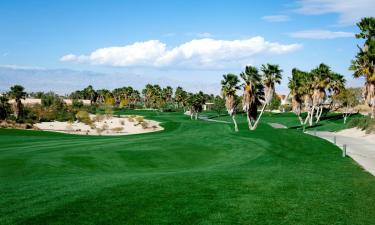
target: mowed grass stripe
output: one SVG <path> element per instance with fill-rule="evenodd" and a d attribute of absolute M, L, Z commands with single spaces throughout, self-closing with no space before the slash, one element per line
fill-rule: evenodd
<path fill-rule="evenodd" d="M 342 158 L 339 149 L 330 143 L 292 129 L 274 129 L 262 122 L 255 132 L 248 131 L 245 118 L 238 116 L 240 132 L 235 133 L 231 124 L 211 123 L 193 120 L 178 113 L 131 112 L 127 114 L 139 114 L 163 122 L 164 132 L 118 137 L 90 137 L 28 131 L 0 130 L 0 224 L 322 224 L 371 224 L 375 219 L 374 211 L 375 179 L 359 167 L 349 158 Z M 278 120 L 292 121 L 295 117 L 281 115 Z M 277 121 L 278 115 L 269 117 Z"/>

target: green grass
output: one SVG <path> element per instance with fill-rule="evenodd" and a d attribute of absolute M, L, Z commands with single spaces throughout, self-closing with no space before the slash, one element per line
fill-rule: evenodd
<path fill-rule="evenodd" d="M 375 220 L 375 178 L 363 170 L 349 158 L 342 158 L 340 149 L 326 141 L 307 135 L 296 129 L 274 129 L 267 125 L 268 121 L 287 121 L 292 116 L 282 115 L 266 115 L 257 130 L 253 132 L 247 130 L 244 118 L 239 117 L 240 133 L 235 133 L 232 126 L 228 124 L 191 120 L 180 113 L 161 113 L 130 110 L 129 114 L 139 114 L 163 122 L 164 131 L 139 135 L 111 137 L 78 136 L 38 131 L 0 129 L 0 224 L 192 224 L 372 224 Z"/>

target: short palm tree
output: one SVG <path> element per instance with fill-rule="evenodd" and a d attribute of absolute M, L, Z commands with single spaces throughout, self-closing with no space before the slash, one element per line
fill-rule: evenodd
<path fill-rule="evenodd" d="M 24 87 L 20 85 L 15 85 L 11 87 L 9 92 L 8 94 L 10 97 L 15 99 L 16 106 L 15 115 L 17 119 L 18 119 L 22 112 L 22 104 L 21 99 L 25 99 L 26 95 L 26 92 L 24 91 Z"/>
<path fill-rule="evenodd" d="M 234 127 L 236 132 L 238 132 L 238 127 L 235 119 L 236 111 L 236 91 L 239 90 L 239 80 L 237 76 L 237 75 L 228 73 L 230 74 L 223 75 L 223 80 L 221 81 L 223 98 L 224 97 L 226 102 L 225 105 L 228 113 L 232 118 L 235 127 Z"/>

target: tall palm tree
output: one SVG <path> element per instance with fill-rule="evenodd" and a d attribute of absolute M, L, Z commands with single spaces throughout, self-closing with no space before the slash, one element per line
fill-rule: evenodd
<path fill-rule="evenodd" d="M 283 70 L 279 68 L 279 65 L 273 64 L 268 64 L 264 65 L 264 63 L 261 68 L 261 70 L 263 74 L 263 78 L 262 82 L 264 87 L 264 101 L 263 106 L 259 115 L 252 128 L 252 130 L 255 130 L 266 107 L 266 106 L 270 104 L 275 93 L 275 83 L 279 84 L 281 83 L 282 75 Z"/>
<path fill-rule="evenodd" d="M 252 66 L 246 66 L 245 71 L 240 74 L 240 76 L 242 79 L 244 83 L 243 84 L 243 93 L 242 104 L 244 112 L 246 112 L 247 116 L 248 125 L 249 129 L 252 129 L 257 116 L 257 108 L 259 101 L 259 96 L 257 96 L 257 91 L 261 85 L 261 77 L 259 73 L 257 68 Z"/>
<path fill-rule="evenodd" d="M 238 128 L 237 123 L 235 119 L 236 109 L 236 91 L 240 89 L 239 84 L 239 80 L 237 76 L 237 75 L 228 73 L 230 74 L 223 75 L 223 80 L 221 81 L 223 98 L 224 96 L 226 103 L 225 105 L 228 113 L 232 118 L 235 127 L 234 127 L 236 132 L 238 132 Z"/>
<path fill-rule="evenodd" d="M 350 70 L 354 71 L 354 78 L 365 77 L 365 84 L 363 90 L 363 96 L 366 102 L 371 108 L 371 118 L 375 118 L 375 17 L 370 17 L 368 18 L 364 18 L 356 25 L 360 28 L 360 33 L 356 34 L 356 38 L 365 40 L 364 46 L 361 48 L 359 48 L 359 51 L 352 62 L 350 68 Z"/>
<path fill-rule="evenodd" d="M 21 99 L 25 99 L 26 95 L 26 92 L 24 91 L 24 87 L 20 85 L 15 85 L 11 87 L 10 90 L 8 94 L 10 97 L 15 99 L 16 107 L 15 113 L 16 119 L 18 119 L 22 112 L 22 104 Z"/>

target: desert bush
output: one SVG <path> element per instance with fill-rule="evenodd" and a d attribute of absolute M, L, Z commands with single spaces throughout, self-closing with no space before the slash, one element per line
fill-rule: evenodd
<path fill-rule="evenodd" d="M 93 119 L 97 122 L 100 122 L 104 120 L 105 116 L 101 114 L 96 114 L 95 119 Z"/>
<path fill-rule="evenodd" d="M 73 99 L 72 102 L 72 107 L 75 108 L 79 109 L 83 107 L 84 105 L 82 101 L 78 99 Z"/>
<path fill-rule="evenodd" d="M 89 113 L 86 111 L 81 111 L 83 110 L 79 111 L 78 111 L 76 115 L 76 117 L 78 121 L 86 124 L 87 125 L 91 125 L 92 123 L 91 119 L 90 118 Z"/>
<path fill-rule="evenodd" d="M 144 121 L 140 123 L 143 129 L 149 128 L 147 127 L 149 126 L 148 122 Z"/>
<path fill-rule="evenodd" d="M 129 122 L 134 122 L 135 121 L 134 118 L 130 117 L 128 119 Z"/>
<path fill-rule="evenodd" d="M 103 124 L 102 126 L 102 130 L 106 130 L 110 127 L 106 124 Z"/>
<path fill-rule="evenodd" d="M 139 123 L 143 122 L 144 121 L 144 117 L 142 116 L 139 116 L 135 117 L 135 120 Z"/>
<path fill-rule="evenodd" d="M 119 132 L 123 131 L 124 128 L 122 127 L 117 127 L 110 129 L 115 132 Z"/>
<path fill-rule="evenodd" d="M 121 125 L 125 125 L 125 121 L 123 120 L 121 120 L 120 123 Z"/>
<path fill-rule="evenodd" d="M 364 117 L 360 118 L 354 118 L 349 121 L 348 126 L 349 127 L 356 127 L 362 130 L 366 131 L 366 133 L 370 133 L 375 132 L 375 119 L 371 119 L 370 117 Z"/>

